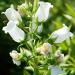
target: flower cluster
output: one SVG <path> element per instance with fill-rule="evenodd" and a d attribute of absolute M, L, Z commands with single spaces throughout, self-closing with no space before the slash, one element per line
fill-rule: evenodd
<path fill-rule="evenodd" d="M 73 33 L 69 31 L 71 30 L 64 24 L 63 23 L 62 27 L 57 30 L 56 30 L 53 32 L 51 34 L 50 37 L 45 37 L 41 36 L 44 34 L 43 26 L 45 29 L 44 24 L 49 18 L 50 12 L 50 10 L 54 7 L 51 3 L 47 2 L 39 1 L 40 2 L 34 2 L 34 5 L 31 5 L 33 4 L 29 2 L 29 3 L 26 2 L 21 5 L 18 6 L 18 11 L 13 8 L 15 7 L 11 7 L 9 8 L 4 12 L 3 12 L 6 16 L 9 21 L 7 24 L 7 26 L 4 26 L 2 30 L 6 33 L 8 33 L 14 41 L 20 43 L 20 44 L 17 49 L 18 50 L 20 50 L 19 54 L 16 50 L 12 50 L 14 51 L 10 52 L 10 55 L 13 61 L 13 63 L 17 65 L 17 66 L 21 65 L 21 62 L 24 61 L 28 64 L 24 66 L 32 66 L 34 70 L 32 71 L 35 73 L 34 71 L 38 69 L 39 71 L 38 67 L 40 64 L 44 66 L 43 67 L 47 66 L 47 71 L 49 67 L 49 70 L 51 70 L 51 75 L 53 75 L 64 74 L 64 70 L 61 69 L 60 64 L 64 63 L 64 59 L 65 57 L 61 50 L 57 45 L 62 43 L 66 40 L 71 37 L 73 37 Z M 31 8 L 36 9 L 35 12 L 32 10 L 31 9 Z M 37 3 L 38 6 L 36 7 L 35 8 L 35 3 Z M 24 18 L 25 16 L 25 20 L 21 18 Z M 21 25 L 23 27 L 20 27 L 20 23 Z M 34 75 L 38 75 L 40 74 L 36 74 Z M 38 0 L 33 0 L 36 1 Z M 46 33 L 49 34 L 50 34 L 50 33 Z M 50 41 L 53 40 L 52 42 Z M 26 25 L 25 23 L 26 21 Z M 52 60 L 54 61 L 51 61 Z M 52 63 L 54 64 L 51 64 Z"/>

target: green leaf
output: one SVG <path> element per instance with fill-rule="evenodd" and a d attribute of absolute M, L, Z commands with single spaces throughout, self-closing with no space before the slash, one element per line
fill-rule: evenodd
<path fill-rule="evenodd" d="M 24 75 L 31 75 L 29 72 L 24 69 L 23 74 Z"/>

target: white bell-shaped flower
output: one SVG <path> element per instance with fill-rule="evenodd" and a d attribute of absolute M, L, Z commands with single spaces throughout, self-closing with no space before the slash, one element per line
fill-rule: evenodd
<path fill-rule="evenodd" d="M 12 7 L 8 8 L 5 12 L 3 12 L 6 16 L 9 21 L 11 20 L 16 22 L 17 23 L 20 21 L 22 21 L 21 17 L 18 11 L 17 11 Z"/>
<path fill-rule="evenodd" d="M 51 71 L 51 75 L 55 75 L 64 74 L 64 72 L 60 67 L 56 65 L 57 66 L 52 66 L 50 67 Z"/>
<path fill-rule="evenodd" d="M 15 50 L 13 50 L 13 51 L 9 53 L 12 58 L 13 63 L 17 65 L 17 66 L 21 65 L 20 56 L 22 55 Z"/>
<path fill-rule="evenodd" d="M 51 34 L 51 38 L 54 38 L 55 40 L 54 44 L 55 43 L 61 43 L 68 38 L 73 36 L 74 35 L 70 32 L 68 27 L 66 26 L 63 27 L 55 31 Z"/>
<path fill-rule="evenodd" d="M 49 13 L 49 9 L 53 7 L 53 5 L 51 5 L 51 3 L 41 1 L 41 2 L 38 3 L 40 4 L 38 9 L 36 13 L 35 14 L 36 19 L 37 18 L 39 22 L 44 21 L 46 21 L 48 19 Z"/>
<path fill-rule="evenodd" d="M 19 42 L 23 41 L 25 36 L 25 34 L 23 30 L 18 27 L 17 26 L 15 22 L 11 21 L 10 20 L 7 24 L 7 26 L 3 27 L 3 31 L 5 31 L 5 33 L 9 33 L 9 34 L 12 38 L 14 41 Z"/>

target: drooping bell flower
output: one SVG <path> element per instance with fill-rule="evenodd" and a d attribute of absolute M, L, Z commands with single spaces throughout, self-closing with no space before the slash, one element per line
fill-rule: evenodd
<path fill-rule="evenodd" d="M 17 26 L 15 22 L 14 21 L 10 21 L 6 24 L 8 25 L 4 27 L 3 28 L 2 30 L 6 32 L 4 33 L 9 33 L 9 34 L 15 42 L 20 42 L 24 40 L 25 36 L 25 34 L 23 30 L 18 27 Z"/>
<path fill-rule="evenodd" d="M 51 34 L 51 38 L 55 39 L 55 42 L 53 43 L 61 43 L 68 38 L 73 36 L 73 33 L 70 32 L 68 27 L 66 26 L 63 27 L 55 31 Z"/>
<path fill-rule="evenodd" d="M 52 3 L 40 1 L 39 3 L 39 7 L 36 12 L 35 15 L 35 16 L 38 20 L 39 22 L 46 21 L 48 19 L 49 13 L 49 9 L 53 7 L 54 6 L 50 4 Z"/>
<path fill-rule="evenodd" d="M 10 21 L 11 20 L 17 22 L 15 23 L 19 23 L 19 21 L 22 21 L 21 17 L 18 11 L 15 10 L 14 7 L 12 7 L 8 8 L 5 12 L 1 12 L 6 15 L 7 19 Z"/>

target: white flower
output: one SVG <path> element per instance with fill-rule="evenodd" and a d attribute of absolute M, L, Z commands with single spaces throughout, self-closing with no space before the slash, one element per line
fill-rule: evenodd
<path fill-rule="evenodd" d="M 52 66 L 50 67 L 51 71 L 51 75 L 55 75 L 64 74 L 64 72 L 60 67 L 56 65 L 57 66 Z"/>
<path fill-rule="evenodd" d="M 63 27 L 55 31 L 51 34 L 51 38 L 54 38 L 55 40 L 54 44 L 55 43 L 61 43 L 68 38 L 73 36 L 74 35 L 70 32 L 68 27 L 66 26 Z"/>
<path fill-rule="evenodd" d="M 48 19 L 49 13 L 49 9 L 53 7 L 53 5 L 51 5 L 51 3 L 40 1 L 42 2 L 39 2 L 40 5 L 36 13 L 35 14 L 36 19 L 37 18 L 39 22 L 44 21 L 46 21 Z"/>
<path fill-rule="evenodd" d="M 3 27 L 3 29 L 2 30 L 6 32 L 4 33 L 9 33 L 9 34 L 12 38 L 14 41 L 19 42 L 23 41 L 25 36 L 25 34 L 23 30 L 18 27 L 17 26 L 15 22 L 11 21 L 10 20 L 7 24 L 7 26 Z"/>
<path fill-rule="evenodd" d="M 13 51 L 9 53 L 12 58 L 14 65 L 15 63 L 18 67 L 21 63 L 20 58 L 21 56 L 22 55 L 15 50 L 13 50 Z"/>
<path fill-rule="evenodd" d="M 46 55 L 50 52 L 51 53 L 52 52 L 52 48 L 51 44 L 47 43 L 44 43 L 42 46 L 37 48 L 37 51 L 44 55 Z"/>
<path fill-rule="evenodd" d="M 15 23 L 19 23 L 19 21 L 22 21 L 21 17 L 18 11 L 17 11 L 12 7 L 10 8 L 9 8 L 4 12 L 3 12 L 6 16 L 9 21 L 11 20 L 17 22 Z"/>

